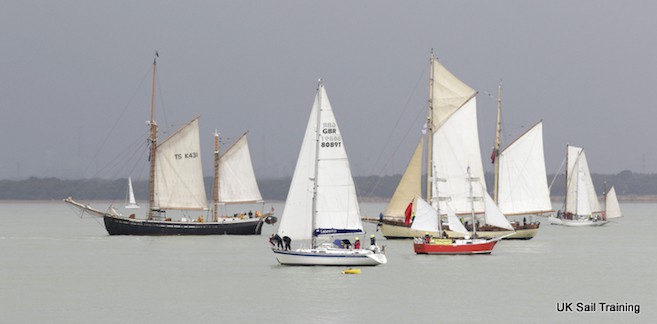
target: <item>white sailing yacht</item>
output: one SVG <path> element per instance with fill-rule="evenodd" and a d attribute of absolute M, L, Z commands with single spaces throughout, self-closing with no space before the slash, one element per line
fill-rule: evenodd
<path fill-rule="evenodd" d="M 559 211 L 556 217 L 549 217 L 549 222 L 556 225 L 575 226 L 601 226 L 608 222 L 606 214 L 600 206 L 593 184 L 586 157 L 583 148 L 567 145 L 566 182 L 566 194 L 563 209 Z M 615 191 L 612 186 L 610 193 L 606 195 L 607 201 L 605 205 L 607 209 L 611 208 L 610 216 L 613 218 L 621 215 L 620 208 L 617 201 Z"/>
<path fill-rule="evenodd" d="M 378 265 L 387 263 L 386 257 L 376 245 L 366 249 L 341 248 L 328 241 L 322 243 L 318 241 L 332 236 L 362 234 L 363 230 L 356 192 L 343 140 L 324 87 L 320 80 L 287 198 L 277 234 L 281 237 L 287 237 L 302 247 L 292 250 L 281 249 L 274 247 L 272 249 L 279 263 L 285 265 Z"/>
<path fill-rule="evenodd" d="M 131 178 L 129 175 L 128 182 L 128 201 L 125 207 L 127 209 L 137 209 L 141 207 L 136 203 L 134 192 L 132 184 Z"/>

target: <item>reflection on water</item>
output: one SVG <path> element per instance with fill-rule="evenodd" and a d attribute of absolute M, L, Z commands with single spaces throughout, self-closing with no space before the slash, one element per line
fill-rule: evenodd
<path fill-rule="evenodd" d="M 5 322 L 226 322 L 337 323 L 373 322 L 394 323 L 435 320 L 451 322 L 567 322 L 634 321 L 654 318 L 657 305 L 657 246 L 651 241 L 657 220 L 657 204 L 622 204 L 625 217 L 601 227 L 591 228 L 569 228 L 543 223 L 538 235 L 530 241 L 502 241 L 489 256 L 438 256 L 414 255 L 411 240 L 386 241 L 372 224 L 365 224 L 368 235 L 375 234 L 379 243 L 386 246 L 388 265 L 362 268 L 361 275 L 342 275 L 342 267 L 291 267 L 278 265 L 266 239 L 276 228 L 266 225 L 261 236 L 162 237 L 109 237 L 97 219 L 79 217 L 62 203 L 2 202 L 0 206 L 1 282 L 0 306 Z M 555 303 L 570 301 L 636 303 L 641 304 L 641 314 L 557 313 Z M 385 204 L 362 204 L 363 214 L 377 215 Z M 279 216 L 284 205 L 274 204 Z"/>

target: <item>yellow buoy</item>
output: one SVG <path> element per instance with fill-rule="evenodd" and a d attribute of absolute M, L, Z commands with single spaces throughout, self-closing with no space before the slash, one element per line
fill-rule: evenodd
<path fill-rule="evenodd" d="M 361 272 L 361 270 L 359 269 L 354 269 L 348 268 L 350 269 L 346 269 L 342 271 L 342 274 L 360 274 Z"/>

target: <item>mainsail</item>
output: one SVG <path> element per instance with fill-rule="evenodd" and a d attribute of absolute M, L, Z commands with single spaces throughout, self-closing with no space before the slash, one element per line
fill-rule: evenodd
<path fill-rule="evenodd" d="M 550 199 L 544 157 L 542 127 L 542 122 L 539 122 L 512 143 L 498 155 L 499 165 L 498 208 L 506 215 L 519 215 L 552 211 L 552 207 Z"/>
<path fill-rule="evenodd" d="M 439 127 L 433 135 L 433 163 L 435 171 L 433 175 L 434 179 L 444 179 L 445 183 L 441 185 L 440 195 L 449 198 L 446 200 L 440 199 L 440 210 L 445 210 L 447 202 L 457 214 L 471 213 L 472 209 L 471 204 L 470 184 L 468 168 L 472 177 L 477 179 L 481 182 L 482 186 L 475 186 L 473 196 L 482 197 L 485 190 L 484 176 L 479 145 L 476 110 L 476 96 L 472 98 L 456 111 Z M 474 211 L 478 213 L 484 211 L 483 201 L 479 200 L 474 202 Z M 434 192 L 431 200 L 438 200 Z"/>
<path fill-rule="evenodd" d="M 576 215 L 582 215 L 586 216 L 601 212 L 601 210 L 593 184 L 585 154 L 582 148 L 568 145 L 567 160 L 566 185 L 567 190 L 566 201 L 566 212 L 572 213 Z"/>
<path fill-rule="evenodd" d="M 222 155 L 219 161 L 219 201 L 225 203 L 242 203 L 262 201 L 262 197 L 257 184 L 252 164 L 252 162 L 248 146 L 247 134 L 245 133 Z"/>
<path fill-rule="evenodd" d="M 198 118 L 195 118 L 158 145 L 155 163 L 155 188 L 153 209 L 199 210 L 209 208 L 205 190 L 202 171 L 199 134 Z"/>
<path fill-rule="evenodd" d="M 312 236 L 362 232 L 362 226 L 355 188 L 342 138 L 324 87 L 320 82 L 314 102 L 290 187 L 278 231 L 279 236 L 288 236 L 295 240 L 310 240 Z"/>

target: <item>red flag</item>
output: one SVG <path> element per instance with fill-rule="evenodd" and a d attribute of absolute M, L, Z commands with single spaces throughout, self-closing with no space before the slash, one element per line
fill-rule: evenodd
<path fill-rule="evenodd" d="M 411 221 L 412 211 L 412 201 L 407 207 L 405 211 L 405 224 L 408 225 L 409 225 Z"/>
<path fill-rule="evenodd" d="M 496 154 L 494 147 L 490 157 L 491 159 L 491 163 L 494 163 L 495 161 L 496 156 L 495 152 Z"/>

